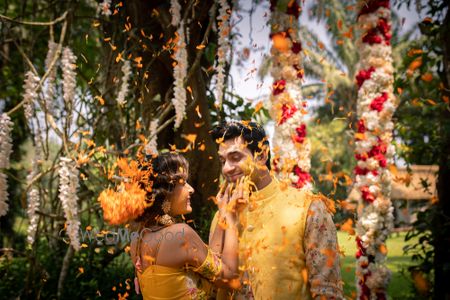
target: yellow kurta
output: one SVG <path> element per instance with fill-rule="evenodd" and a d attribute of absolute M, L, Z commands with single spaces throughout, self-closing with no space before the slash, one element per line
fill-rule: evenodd
<path fill-rule="evenodd" d="M 312 299 L 307 281 L 307 271 L 305 263 L 305 255 L 303 240 L 308 210 L 314 195 L 289 187 L 281 189 L 279 181 L 273 179 L 268 186 L 252 194 L 249 206 L 242 216 L 243 227 L 239 246 L 241 270 L 247 273 L 251 289 L 255 299 Z M 214 230 L 217 223 L 217 213 L 210 229 Z M 223 295 L 223 291 L 219 291 L 219 295 Z"/>

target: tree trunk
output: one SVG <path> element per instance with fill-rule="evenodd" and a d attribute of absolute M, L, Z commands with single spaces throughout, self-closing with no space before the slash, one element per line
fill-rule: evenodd
<path fill-rule="evenodd" d="M 435 226 L 436 233 L 436 243 L 434 248 L 435 254 L 434 260 L 435 276 L 434 299 L 450 299 L 450 285 L 448 284 L 450 276 L 450 264 L 449 260 L 450 254 L 450 113 L 447 106 L 442 112 L 440 123 L 441 146 L 437 187 L 439 200 Z M 450 98 L 450 14 L 447 9 L 447 14 L 443 22 L 441 29 L 441 38 L 443 49 L 443 53 L 444 73 L 441 79 L 444 85 L 443 96 Z"/>

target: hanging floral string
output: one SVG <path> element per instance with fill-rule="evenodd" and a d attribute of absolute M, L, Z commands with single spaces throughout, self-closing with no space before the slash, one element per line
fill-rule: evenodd
<path fill-rule="evenodd" d="M 121 87 L 118 94 L 117 99 L 117 103 L 121 106 L 122 106 L 126 103 L 126 99 L 125 99 L 128 93 L 129 89 L 129 80 L 131 76 L 131 66 L 129 61 L 125 60 L 121 69 L 121 70 L 123 74 Z"/>
<path fill-rule="evenodd" d="M 184 25 L 181 19 L 181 7 L 177 0 L 171 0 L 171 7 L 170 11 L 172 15 L 172 20 L 171 24 L 177 28 L 176 35 L 176 45 L 174 49 L 173 57 L 175 64 L 173 72 L 174 80 L 174 95 L 172 99 L 172 103 L 175 109 L 176 116 L 174 126 L 175 129 L 179 128 L 185 116 L 186 99 L 186 91 L 184 87 L 184 79 L 186 78 L 188 65 L 187 54 L 184 30 Z"/>
<path fill-rule="evenodd" d="M 9 116 L 4 112 L 0 117 L 0 217 L 6 215 L 8 211 L 9 206 L 7 201 L 8 199 L 8 195 L 7 188 L 8 190 L 7 177 L 5 173 L 4 174 L 4 169 L 8 169 L 10 165 L 9 157 L 12 151 L 12 142 L 11 133 L 13 124 L 11 121 Z"/>
<path fill-rule="evenodd" d="M 391 176 L 388 166 L 392 161 L 394 149 L 391 144 L 393 127 L 392 116 L 398 104 L 393 94 L 393 74 L 391 41 L 391 14 L 389 0 L 372 0 L 370 1 L 361 1 L 359 5 L 358 26 L 361 33 L 361 40 L 359 41 L 360 57 L 359 71 L 356 77 L 358 89 L 358 113 L 357 131 L 355 135 L 356 144 L 355 155 L 357 162 L 355 169 L 355 186 L 361 195 L 360 206 L 362 207 L 357 224 L 357 266 L 356 270 L 358 293 L 358 299 L 386 299 L 386 290 L 390 277 L 391 271 L 384 265 L 387 251 L 385 242 L 393 225 L 393 210 L 390 199 L 391 184 Z"/>
<path fill-rule="evenodd" d="M 80 243 L 78 233 L 79 232 L 80 222 L 78 216 L 78 200 L 77 191 L 79 184 L 79 180 L 78 176 L 79 172 L 77 168 L 76 162 L 69 158 L 65 157 L 60 157 L 59 182 L 59 197 L 61 201 L 66 220 L 66 230 L 73 248 L 77 251 L 80 249 Z"/>
<path fill-rule="evenodd" d="M 156 119 L 152 120 L 150 124 L 150 130 L 149 128 L 150 134 L 150 138 L 148 142 L 145 147 L 145 153 L 148 154 L 156 154 L 157 152 L 157 129 L 159 125 L 159 121 L 156 117 Z"/>
<path fill-rule="evenodd" d="M 24 104 L 24 111 L 25 117 L 28 121 L 32 120 L 34 113 L 34 105 L 36 100 L 38 96 L 37 89 L 40 79 L 38 76 L 34 75 L 32 71 L 28 71 L 25 75 L 24 86 L 24 94 L 23 98 Z"/>
<path fill-rule="evenodd" d="M 299 37 L 299 27 L 298 23 L 300 11 L 299 1 L 280 1 L 272 0 L 270 8 L 272 13 L 271 20 L 271 32 L 272 46 L 271 50 L 272 60 L 271 74 L 274 79 L 271 96 L 271 107 L 270 111 L 272 118 L 276 122 L 274 136 L 274 163 L 275 169 L 281 178 L 287 178 L 298 188 L 311 188 L 310 163 L 310 144 L 306 136 L 307 132 L 304 116 L 306 112 L 306 101 L 302 101 L 301 86 L 304 74 L 302 66 L 301 53 L 302 47 Z"/>
<path fill-rule="evenodd" d="M 37 212 L 40 206 L 40 197 L 38 188 L 33 186 L 27 195 L 27 200 L 28 204 L 27 209 L 27 213 L 29 220 L 29 226 L 27 232 L 27 241 L 31 246 L 34 242 L 39 220 L 39 216 Z M 27 182 L 31 182 L 35 175 L 37 175 L 36 172 L 31 172 L 27 177 Z"/>
<path fill-rule="evenodd" d="M 215 68 L 217 73 L 216 78 L 216 98 L 218 105 L 219 109 L 221 109 L 223 100 L 223 95 L 225 79 L 225 68 L 228 55 L 230 48 L 229 39 L 230 31 L 230 8 L 227 0 L 218 0 L 219 4 L 219 14 L 217 18 L 218 22 L 218 39 L 217 62 Z"/>
<path fill-rule="evenodd" d="M 46 109 L 51 112 L 53 107 L 53 101 L 56 95 L 56 88 L 55 86 L 57 69 L 57 65 L 56 63 L 49 72 L 48 76 L 45 81 L 43 89 L 44 101 L 45 101 Z M 52 41 L 48 41 L 48 50 L 47 55 L 45 61 L 45 70 L 48 71 L 55 56 L 57 52 L 58 44 Z"/>
<path fill-rule="evenodd" d="M 71 107 L 75 96 L 76 80 L 76 62 L 77 58 L 69 47 L 64 47 L 62 54 L 61 62 L 61 66 L 63 75 L 63 96 L 64 100 L 69 107 Z"/>

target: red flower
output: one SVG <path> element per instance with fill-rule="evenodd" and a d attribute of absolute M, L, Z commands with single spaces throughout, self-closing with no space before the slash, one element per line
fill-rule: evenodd
<path fill-rule="evenodd" d="M 282 115 L 281 119 L 278 124 L 279 125 L 283 124 L 286 120 L 293 116 L 294 114 L 297 110 L 296 106 L 287 104 L 283 104 L 282 107 Z"/>
<path fill-rule="evenodd" d="M 387 166 L 387 162 L 386 157 L 382 154 L 378 154 L 374 156 L 374 160 L 375 158 L 379 163 L 381 167 L 385 168 Z"/>
<path fill-rule="evenodd" d="M 379 34 L 378 36 L 378 32 L 377 28 L 372 28 L 363 36 L 362 41 L 371 45 L 376 44 L 380 44 L 383 40 L 383 39 Z"/>
<path fill-rule="evenodd" d="M 356 238 L 356 242 L 358 250 L 361 252 L 361 255 L 365 255 L 366 250 L 362 243 L 362 241 L 358 235 Z"/>
<path fill-rule="evenodd" d="M 364 70 L 360 70 L 358 74 L 356 76 L 357 84 L 359 89 L 361 87 L 365 80 L 370 79 L 371 75 L 375 70 L 375 68 L 373 67 L 368 68 L 370 69 Z"/>
<path fill-rule="evenodd" d="M 370 103 L 370 108 L 379 112 L 383 109 L 383 104 L 387 101 L 388 97 L 388 94 L 385 92 L 383 92 L 382 95 L 372 100 L 371 105 Z"/>
<path fill-rule="evenodd" d="M 374 200 L 375 202 L 375 196 L 369 191 L 369 187 L 365 186 L 361 188 L 362 198 L 366 201 L 372 203 Z"/>
<path fill-rule="evenodd" d="M 358 17 L 364 14 L 368 14 L 374 12 L 379 8 L 381 7 L 390 8 L 390 5 L 389 0 L 371 0 L 373 1 L 368 0 L 370 1 L 365 1 L 359 13 L 358 12 Z"/>
<path fill-rule="evenodd" d="M 379 143 L 377 145 L 373 146 L 369 153 L 368 152 L 369 157 L 374 157 L 380 154 L 385 154 L 387 150 L 387 146 L 379 141 Z"/>
<path fill-rule="evenodd" d="M 366 130 L 365 124 L 363 119 L 359 119 L 361 120 L 358 120 L 357 125 L 357 132 L 360 133 L 364 133 Z"/>
<path fill-rule="evenodd" d="M 359 167 L 360 166 L 356 166 L 354 170 L 355 174 L 358 175 L 365 175 L 369 172 L 368 169 Z"/>
<path fill-rule="evenodd" d="M 307 134 L 306 127 L 306 125 L 305 124 L 301 124 L 300 126 L 296 128 L 296 135 L 294 137 L 294 141 L 298 143 L 303 143 Z"/>
<path fill-rule="evenodd" d="M 273 95 L 277 95 L 283 93 L 285 89 L 286 83 L 286 81 L 282 79 L 280 80 L 278 80 L 273 83 Z"/>
<path fill-rule="evenodd" d="M 294 173 L 299 177 L 298 181 L 293 185 L 297 188 L 301 188 L 307 183 L 311 181 L 311 176 L 308 172 L 304 172 L 300 167 L 296 166 L 294 168 Z"/>
<path fill-rule="evenodd" d="M 302 50 L 302 46 L 301 42 L 293 42 L 293 45 L 291 49 L 293 53 L 297 54 Z"/>
<path fill-rule="evenodd" d="M 363 161 L 366 161 L 368 157 L 367 153 L 363 153 L 365 154 L 355 154 L 355 159 Z"/>

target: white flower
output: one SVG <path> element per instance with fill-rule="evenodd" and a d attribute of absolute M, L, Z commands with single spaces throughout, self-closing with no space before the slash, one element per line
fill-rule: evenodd
<path fill-rule="evenodd" d="M 49 74 L 45 81 L 43 88 L 44 102 L 45 100 L 47 111 L 51 111 L 53 107 L 52 103 L 55 97 L 56 93 L 55 80 L 56 82 L 57 61 L 56 61 L 49 73 Z M 45 61 L 45 69 L 47 73 L 51 63 L 55 57 L 57 52 L 58 44 L 52 41 L 48 41 L 48 50 L 47 55 Z"/>
<path fill-rule="evenodd" d="M 172 17 L 171 24 L 172 26 L 176 27 L 180 24 L 181 20 L 181 7 L 178 1 L 179 0 L 171 0 L 170 3 L 171 3 L 170 12 L 170 13 Z"/>
<path fill-rule="evenodd" d="M 80 222 L 78 218 L 78 200 L 77 191 L 79 183 L 77 164 L 69 158 L 63 157 L 60 158 L 59 181 L 59 195 L 67 222 L 67 233 L 70 239 L 70 243 L 77 252 L 80 248 L 80 243 L 78 234 L 79 232 Z"/>
<path fill-rule="evenodd" d="M 229 42 L 230 27 L 229 22 L 230 16 L 229 12 L 230 8 L 227 0 L 219 0 L 220 7 L 219 12 L 217 19 L 219 23 L 218 41 L 218 45 L 217 56 L 218 56 L 217 63 L 215 67 L 217 72 L 216 81 L 216 99 L 218 102 L 218 106 L 221 107 L 223 99 L 223 93 L 225 77 L 225 67 L 230 47 Z"/>
<path fill-rule="evenodd" d="M 63 96 L 64 100 L 68 105 L 72 105 L 74 100 L 76 84 L 76 60 L 77 58 L 69 47 L 64 47 L 61 60 L 61 65 L 63 76 Z"/>
<path fill-rule="evenodd" d="M 145 147 L 145 152 L 148 154 L 157 153 L 157 134 L 156 134 L 158 126 L 159 126 L 159 121 L 156 117 L 155 119 L 151 121 L 150 126 L 150 130 L 149 128 L 150 134 L 150 139 L 146 146 Z"/>
<path fill-rule="evenodd" d="M 9 206 L 7 201 L 8 197 L 8 195 L 7 188 L 8 190 L 7 178 L 6 174 L 2 173 L 4 172 L 2 170 L 0 173 L 0 217 L 6 215 L 8 211 Z"/>
<path fill-rule="evenodd" d="M 29 244 L 33 244 L 38 225 L 39 219 L 39 215 L 35 212 L 39 209 L 40 203 L 39 192 L 37 188 L 34 187 L 29 191 L 28 196 L 28 205 L 27 212 L 29 220 L 29 225 L 27 233 L 27 241 Z"/>
<path fill-rule="evenodd" d="M 34 75 L 32 71 L 28 71 L 25 75 L 24 86 L 24 93 L 23 97 L 24 105 L 25 116 L 28 121 L 32 119 L 34 111 L 34 103 L 36 100 L 38 96 L 37 89 L 40 79 L 39 77 Z"/>
<path fill-rule="evenodd" d="M 188 65 L 187 54 L 184 31 L 184 25 L 182 21 L 177 31 L 178 39 L 177 44 L 177 48 L 174 54 L 174 58 L 176 62 L 173 72 L 174 78 L 174 95 L 172 99 L 172 102 L 174 106 L 176 115 L 175 118 L 174 129 L 178 128 L 181 124 L 185 115 L 186 102 L 187 100 L 186 95 L 186 91 L 184 87 L 184 79 L 186 78 Z"/>
<path fill-rule="evenodd" d="M 6 174 L 3 173 L 4 169 L 9 168 L 10 164 L 10 155 L 12 151 L 12 142 L 11 133 L 13 124 L 11 121 L 9 116 L 5 113 L 0 115 L 0 217 L 6 215 L 8 210 L 9 206 L 7 202 L 8 198 L 8 194 L 7 189 L 8 189 L 7 178 Z"/>
<path fill-rule="evenodd" d="M 102 0 L 104 1 L 98 4 L 97 13 L 99 13 L 106 16 L 110 16 L 112 14 L 111 9 L 111 0 Z"/>
<path fill-rule="evenodd" d="M 14 125 L 11 121 L 9 116 L 5 113 L 0 115 L 0 169 L 5 169 L 9 168 L 9 158 L 12 151 L 12 140 L 11 136 L 12 126 Z"/>
<path fill-rule="evenodd" d="M 121 87 L 117 97 L 117 101 L 120 106 L 122 106 L 126 103 L 125 99 L 128 93 L 129 87 L 129 82 L 128 82 L 131 76 L 131 66 L 129 61 L 125 60 L 121 69 L 121 70 L 123 74 Z"/>

